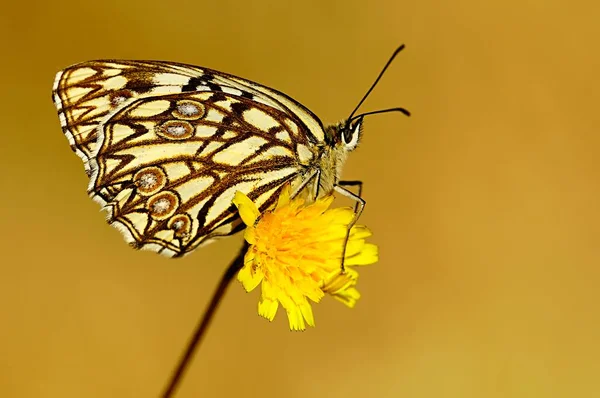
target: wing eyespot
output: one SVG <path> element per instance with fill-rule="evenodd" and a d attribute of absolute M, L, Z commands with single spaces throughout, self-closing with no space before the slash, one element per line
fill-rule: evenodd
<path fill-rule="evenodd" d="M 160 167 L 152 166 L 140 170 L 133 176 L 133 181 L 137 188 L 138 193 L 143 196 L 151 196 L 159 192 L 167 184 L 168 180 L 164 171 Z"/>
<path fill-rule="evenodd" d="M 174 230 L 174 236 L 181 239 L 189 238 L 191 231 L 192 221 L 191 217 L 187 214 L 177 214 L 170 218 L 167 224 L 167 228 Z"/>
<path fill-rule="evenodd" d="M 199 102 L 191 100 L 182 100 L 177 102 L 176 107 L 172 114 L 175 118 L 185 120 L 197 120 L 201 118 L 206 114 L 206 110 L 203 104 Z"/>
<path fill-rule="evenodd" d="M 177 195 L 173 192 L 169 191 L 164 191 L 159 193 L 158 193 L 149 198 L 146 204 L 146 207 L 150 215 L 154 220 L 158 221 L 162 221 L 167 219 L 171 217 L 176 211 L 179 206 L 179 199 Z"/>
<path fill-rule="evenodd" d="M 170 140 L 184 140 L 189 138 L 193 136 L 195 132 L 195 128 L 192 124 L 187 121 L 183 120 L 169 120 L 156 127 L 155 133 L 163 138 Z"/>

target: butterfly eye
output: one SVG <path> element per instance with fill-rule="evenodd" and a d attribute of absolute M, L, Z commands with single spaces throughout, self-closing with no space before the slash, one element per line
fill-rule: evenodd
<path fill-rule="evenodd" d="M 353 124 L 351 124 L 342 130 L 342 140 L 346 149 L 350 151 L 356 148 L 358 143 L 361 131 L 362 119 L 361 118 Z"/>

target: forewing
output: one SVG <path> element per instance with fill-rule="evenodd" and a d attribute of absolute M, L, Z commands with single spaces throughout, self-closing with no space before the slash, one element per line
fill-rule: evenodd
<path fill-rule="evenodd" d="M 53 90 L 53 100 L 57 108 L 61 126 L 72 148 L 84 162 L 85 168 L 89 175 L 91 171 L 89 161 L 95 155 L 98 126 L 110 113 L 140 97 L 180 92 L 186 90 L 185 84 L 192 79 L 203 75 L 202 69 L 189 66 L 149 61 L 90 61 L 74 65 L 56 74 Z"/>
<path fill-rule="evenodd" d="M 311 159 L 303 159 L 299 152 L 311 145 L 306 135 L 302 133 L 299 125 L 285 112 L 244 97 L 219 91 L 197 91 L 136 99 L 113 114 L 100 126 L 97 155 L 91 159 L 92 176 L 88 193 L 109 209 L 109 222 L 116 226 L 125 234 L 126 240 L 136 247 L 153 250 L 174 256 L 183 255 L 213 237 L 228 235 L 240 228 L 240 222 L 231 201 L 236 191 L 244 192 L 263 209 L 273 203 L 286 181 L 295 186 L 301 182 Z"/>
<path fill-rule="evenodd" d="M 53 88 L 53 100 L 57 109 L 62 129 L 72 148 L 83 161 L 87 174 L 92 172 L 90 161 L 97 150 L 98 126 L 112 114 L 139 98 L 174 93 L 198 91 L 222 92 L 236 96 L 240 96 L 278 110 L 288 115 L 295 122 L 287 127 L 299 129 L 298 133 L 305 134 L 312 143 L 317 144 L 324 141 L 323 126 L 319 119 L 305 107 L 281 92 L 248 80 L 213 70 L 184 64 L 155 61 L 99 60 L 76 64 L 60 72 L 56 76 Z"/>

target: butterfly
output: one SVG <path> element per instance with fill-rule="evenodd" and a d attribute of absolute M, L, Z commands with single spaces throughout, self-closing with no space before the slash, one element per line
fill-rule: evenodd
<path fill-rule="evenodd" d="M 83 62 L 64 69 L 56 75 L 52 94 L 62 129 L 73 151 L 83 160 L 86 173 L 89 177 L 88 194 L 108 212 L 108 222 L 122 232 L 127 242 L 135 248 L 150 250 L 173 257 L 182 256 L 217 237 L 230 235 L 244 228 L 231 201 L 236 191 L 242 191 L 264 211 L 274 203 L 285 185 L 290 184 L 294 193 L 316 198 L 336 191 L 357 200 L 356 220 L 366 203 L 360 196 L 362 185 L 360 181 L 340 181 L 341 170 L 348 153 L 357 147 L 361 137 L 363 116 L 396 110 L 408 114 L 402 107 L 354 115 L 396 55 L 405 47 L 401 45 L 393 54 L 375 82 L 349 117 L 340 123 L 325 126 L 310 110 L 285 94 L 263 85 L 216 70 L 173 62 L 151 61 L 104 60 Z M 343 187 L 359 185 L 358 195 Z"/>

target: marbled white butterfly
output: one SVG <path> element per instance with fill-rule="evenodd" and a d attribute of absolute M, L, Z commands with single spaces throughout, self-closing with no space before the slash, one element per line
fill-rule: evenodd
<path fill-rule="evenodd" d="M 88 194 L 108 211 L 108 221 L 122 232 L 129 243 L 136 248 L 147 249 L 171 256 L 181 256 L 216 237 L 230 235 L 243 227 L 231 202 L 236 191 L 241 191 L 257 203 L 262 211 L 273 203 L 286 183 L 290 183 L 294 192 L 314 198 L 336 191 L 357 200 L 356 219 L 364 206 L 360 193 L 361 182 L 340 182 L 340 174 L 346 156 L 359 143 L 363 117 L 369 114 L 393 111 L 409 112 L 399 108 L 354 115 L 398 52 L 403 49 L 401 45 L 394 53 L 373 85 L 348 118 L 338 124 L 326 126 L 308 109 L 285 94 L 257 83 L 215 70 L 172 62 L 107 60 L 89 61 L 74 65 L 58 73 L 54 81 L 53 96 L 62 128 L 73 150 L 84 162 L 85 170 L 90 178 Z M 359 185 L 359 195 L 354 195 L 343 185 Z"/>

